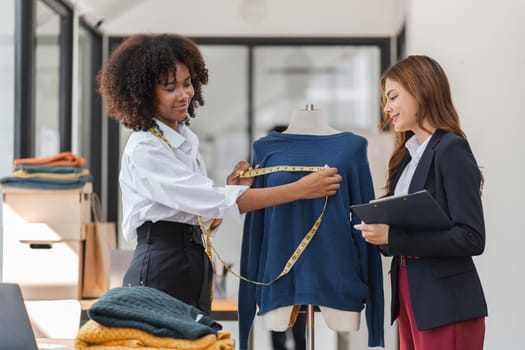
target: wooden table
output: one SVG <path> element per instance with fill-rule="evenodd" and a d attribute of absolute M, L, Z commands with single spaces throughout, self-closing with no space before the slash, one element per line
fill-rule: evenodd
<path fill-rule="evenodd" d="M 236 300 L 218 299 L 214 299 L 212 302 L 212 311 L 210 316 L 214 319 L 220 321 L 238 321 L 238 306 Z"/>

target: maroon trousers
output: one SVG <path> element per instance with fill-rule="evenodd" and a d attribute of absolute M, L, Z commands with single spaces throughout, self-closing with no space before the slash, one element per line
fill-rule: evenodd
<path fill-rule="evenodd" d="M 420 332 L 417 328 L 411 302 L 409 290 L 406 265 L 404 259 L 401 259 L 399 278 L 399 299 L 400 307 L 398 319 L 400 350 L 483 350 L 484 337 L 485 331 L 485 322 L 484 318 L 475 319 L 451 324 Z"/>

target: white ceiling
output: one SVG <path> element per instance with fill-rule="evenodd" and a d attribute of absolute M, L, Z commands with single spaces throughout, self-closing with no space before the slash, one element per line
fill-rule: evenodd
<path fill-rule="evenodd" d="M 100 21 L 111 21 L 126 14 L 126 12 L 143 2 L 148 2 L 148 0 L 125 0 L 121 1 L 113 0 L 76 0 L 72 2 L 81 15 L 85 16 L 90 22 L 96 23 Z"/>
<path fill-rule="evenodd" d="M 405 18 L 407 0 L 325 0 L 321 1 L 311 0 L 188 0 L 184 1 L 172 0 L 71 0 L 80 15 L 84 16 L 91 24 L 99 23 L 102 31 L 112 35 L 123 35 L 139 32 L 177 32 L 182 34 L 210 36 L 275 35 L 365 36 L 387 36 L 397 34 Z"/>

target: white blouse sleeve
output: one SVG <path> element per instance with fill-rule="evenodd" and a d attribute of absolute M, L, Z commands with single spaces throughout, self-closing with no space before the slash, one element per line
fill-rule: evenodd
<path fill-rule="evenodd" d="M 239 196 L 247 190 L 248 186 L 235 186 L 229 185 L 222 187 L 216 187 L 211 179 L 188 166 L 188 162 L 178 158 L 183 154 L 175 153 L 166 145 L 159 140 L 148 138 L 144 138 L 124 154 L 120 180 L 124 196 L 129 195 L 133 202 L 140 201 L 140 197 L 153 204 L 159 204 L 163 211 L 167 211 L 162 215 L 169 216 L 169 211 L 185 213 L 212 218 L 221 218 L 229 216 L 240 216 L 236 202 Z"/>

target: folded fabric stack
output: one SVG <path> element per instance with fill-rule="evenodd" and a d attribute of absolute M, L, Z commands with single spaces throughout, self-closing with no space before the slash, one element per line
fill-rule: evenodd
<path fill-rule="evenodd" d="M 167 349 L 190 350 L 204 349 L 209 350 L 233 350 L 234 346 L 230 334 L 226 332 L 218 332 L 223 328 L 220 324 L 204 314 L 200 310 L 156 289 L 148 287 L 133 286 L 114 288 L 107 291 L 89 308 L 88 315 L 90 319 L 80 329 L 75 342 L 76 349 L 87 349 L 91 350 L 102 349 Z"/>
<path fill-rule="evenodd" d="M 0 183 L 12 186 L 37 188 L 44 189 L 68 189 L 82 187 L 87 182 L 92 181 L 92 176 L 86 166 L 86 159 L 69 152 L 63 152 L 53 156 L 41 158 L 22 158 L 14 160 L 14 170 L 12 176 L 1 178 Z"/>

